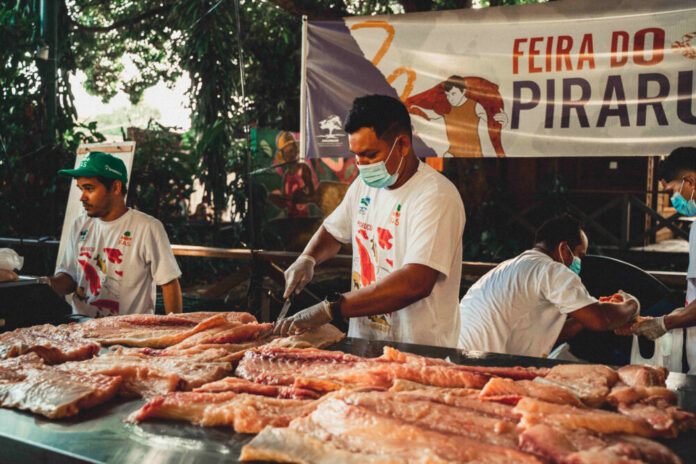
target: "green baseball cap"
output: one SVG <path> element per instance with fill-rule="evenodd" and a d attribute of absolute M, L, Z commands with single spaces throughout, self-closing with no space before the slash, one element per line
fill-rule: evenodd
<path fill-rule="evenodd" d="M 66 177 L 90 177 L 101 176 L 121 181 L 124 186 L 127 184 L 127 171 L 124 162 L 120 159 L 112 155 L 103 152 L 93 151 L 88 154 L 81 162 L 77 169 L 66 169 L 58 171 L 58 175 Z"/>

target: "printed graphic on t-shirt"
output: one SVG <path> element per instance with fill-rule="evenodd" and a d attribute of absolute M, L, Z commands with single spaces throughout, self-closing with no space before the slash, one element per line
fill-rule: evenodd
<path fill-rule="evenodd" d="M 120 269 L 123 262 L 123 252 L 117 248 L 103 247 L 100 252 L 93 247 L 84 246 L 80 248 L 78 262 L 83 270 L 83 278 L 74 295 L 81 301 L 88 303 L 95 311 L 95 317 L 101 317 L 119 314 L 119 308 L 120 282 L 124 272 Z M 86 236 L 88 228 L 80 233 L 81 237 Z M 125 237 L 129 237 L 130 233 L 124 234 L 120 237 L 119 242 Z"/>
<path fill-rule="evenodd" d="M 353 283 L 355 290 L 367 286 L 379 279 L 383 278 L 390 273 L 394 266 L 394 261 L 386 256 L 393 256 L 394 236 L 389 229 L 378 227 L 374 230 L 373 225 L 357 220 L 358 229 L 354 239 L 358 252 L 359 266 L 360 272 L 353 271 Z M 363 319 L 363 323 L 367 324 L 370 328 L 386 333 L 390 332 L 392 325 L 392 313 L 369 316 Z"/>

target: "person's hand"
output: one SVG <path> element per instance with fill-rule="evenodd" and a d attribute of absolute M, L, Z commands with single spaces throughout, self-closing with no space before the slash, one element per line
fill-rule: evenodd
<path fill-rule="evenodd" d="M 306 284 L 312 280 L 316 263 L 315 259 L 311 255 L 302 254 L 297 259 L 284 273 L 285 280 L 286 282 L 283 297 L 287 299 L 294 290 L 297 295 L 303 289 Z"/>
<path fill-rule="evenodd" d="M 664 316 L 654 318 L 647 318 L 636 324 L 632 328 L 632 333 L 636 335 L 641 335 L 651 340 L 655 340 L 665 334 L 667 331 L 664 320 Z"/>
<path fill-rule="evenodd" d="M 620 289 L 617 293 L 623 298 L 624 303 L 630 300 L 632 300 L 636 302 L 636 310 L 635 310 L 633 319 L 635 319 L 640 313 L 640 303 L 638 299 L 634 296 Z"/>
<path fill-rule="evenodd" d="M 276 335 L 284 336 L 301 333 L 312 328 L 320 326 L 329 322 L 332 320 L 330 305 L 327 300 L 318 303 L 276 323 L 273 332 Z"/>
<path fill-rule="evenodd" d="M 12 270 L 6 269 L 0 269 L 0 282 L 7 281 L 14 281 L 18 280 L 18 275 L 14 272 Z"/>
<path fill-rule="evenodd" d="M 508 121 L 508 117 L 506 113 L 502 111 L 500 111 L 500 112 L 494 115 L 493 118 L 494 120 L 503 126 L 505 126 L 506 125 Z"/>

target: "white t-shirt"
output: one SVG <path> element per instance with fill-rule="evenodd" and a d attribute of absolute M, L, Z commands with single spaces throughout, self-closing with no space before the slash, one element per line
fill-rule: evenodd
<path fill-rule="evenodd" d="M 69 274 L 78 285 L 72 297 L 74 313 L 95 317 L 142 313 L 155 313 L 156 285 L 163 285 L 179 277 L 181 272 L 175 259 L 166 233 L 160 220 L 130 208 L 124 215 L 113 221 L 105 222 L 98 218 L 90 218 L 85 212 L 73 222 L 65 252 L 57 271 Z"/>
<path fill-rule="evenodd" d="M 590 295 L 578 276 L 567 267 L 540 251 L 529 250 L 516 257 L 500 264 L 477 281 L 460 301 L 461 328 L 458 347 L 464 349 L 532 356 L 548 355 L 563 327 L 567 314 L 596 302 L 595 298 Z"/>
<path fill-rule="evenodd" d="M 395 270 L 412 263 L 425 265 L 439 272 L 435 285 L 430 295 L 400 310 L 385 314 L 350 319 L 348 336 L 354 337 L 452 347 L 456 345 L 459 322 L 457 306 L 461 272 L 462 238 L 465 222 L 464 207 L 457 189 L 449 180 L 426 164 L 419 163 L 417 171 L 405 184 L 393 190 L 368 187 L 359 177 L 352 183 L 339 207 L 324 221 L 323 226 L 334 238 L 343 243 L 351 242 L 353 247 L 352 288 L 359 289 L 382 279 Z"/>

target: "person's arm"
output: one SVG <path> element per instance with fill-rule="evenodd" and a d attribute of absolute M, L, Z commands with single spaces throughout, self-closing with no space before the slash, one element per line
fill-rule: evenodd
<path fill-rule="evenodd" d="M 575 337 L 584 327 L 578 320 L 571 317 L 572 318 L 567 318 L 554 346 L 556 346 L 560 344 L 568 341 Z"/>
<path fill-rule="evenodd" d="M 425 265 L 411 263 L 393 272 L 383 279 L 363 288 L 343 294 L 343 298 L 340 302 L 339 312 L 345 318 L 381 314 L 399 310 L 419 300 L 428 296 L 431 292 L 439 273 Z M 324 301 L 305 309 L 290 317 L 279 321 L 274 328 L 274 334 L 285 336 L 292 333 L 296 333 L 331 322 L 336 317 L 328 301 Z"/>
<path fill-rule="evenodd" d="M 15 281 L 19 278 L 17 274 L 11 270 L 7 269 L 0 269 L 0 282 L 7 281 Z"/>
<path fill-rule="evenodd" d="M 177 278 L 161 286 L 162 290 L 162 295 L 166 314 L 175 314 L 182 313 L 183 304 L 182 299 L 182 294 L 179 279 Z"/>
<path fill-rule="evenodd" d="M 597 331 L 612 330 L 618 328 L 634 319 L 638 309 L 638 303 L 635 299 L 630 299 L 621 303 L 601 302 L 597 302 L 584 307 L 570 313 L 569 315 L 580 322 L 586 329 Z"/>
<path fill-rule="evenodd" d="M 64 272 L 60 272 L 53 276 L 46 276 L 40 278 L 40 282 L 48 285 L 58 294 L 62 296 L 68 295 L 76 290 L 76 283 L 70 275 Z"/>
<path fill-rule="evenodd" d="M 426 117 L 426 118 L 430 120 L 443 118 L 443 115 L 438 114 L 438 113 L 431 109 L 421 107 L 413 104 L 411 108 L 415 108 L 421 111 Z"/>
<path fill-rule="evenodd" d="M 315 260 L 317 265 L 326 261 L 336 255 L 342 246 L 342 243 L 335 239 L 326 229 L 323 224 L 312 237 L 306 246 L 302 254 L 312 256 Z"/>
<path fill-rule="evenodd" d="M 383 314 L 401 309 L 430 295 L 438 277 L 439 272 L 425 265 L 412 263 L 406 265 L 390 274 L 384 278 L 358 290 L 354 290 L 344 294 L 344 298 L 340 307 L 341 314 L 346 318 Z"/>
<path fill-rule="evenodd" d="M 696 299 L 683 308 L 678 308 L 671 313 L 664 316 L 664 323 L 666 330 L 669 330 L 677 328 L 691 327 L 696 325 Z"/>

